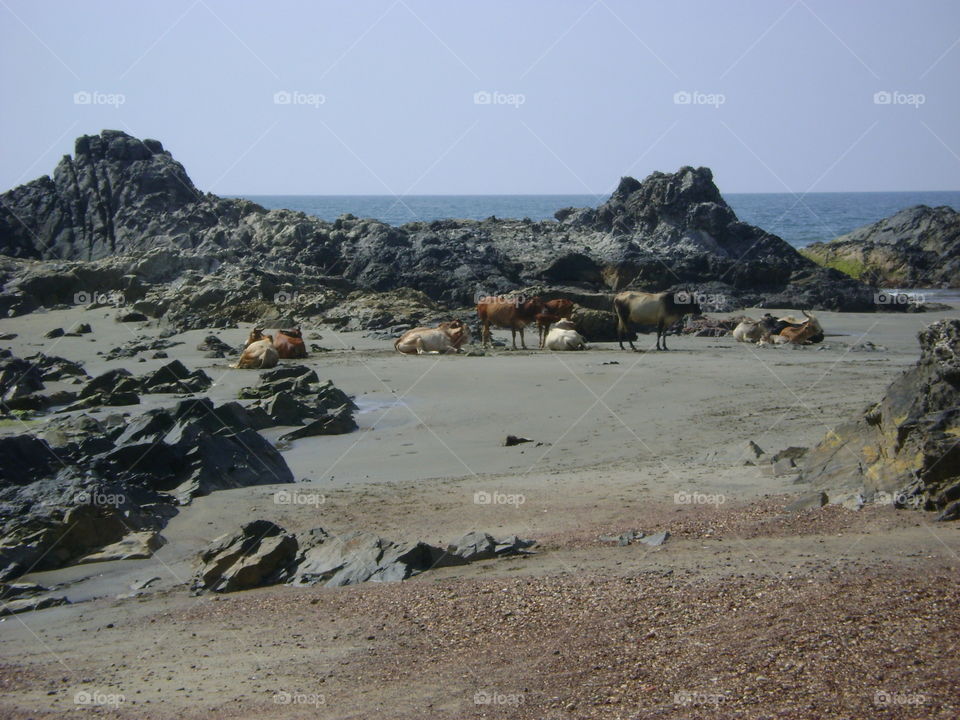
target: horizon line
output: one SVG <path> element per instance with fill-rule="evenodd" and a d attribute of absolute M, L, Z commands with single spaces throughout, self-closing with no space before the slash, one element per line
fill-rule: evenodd
<path fill-rule="evenodd" d="M 576 193 L 465 193 L 426 193 L 404 194 L 380 193 L 313 193 L 293 192 L 289 193 L 229 192 L 216 193 L 223 197 L 239 198 L 252 196 L 263 197 L 395 197 L 403 198 L 418 197 L 591 197 L 609 197 L 613 192 L 595 193 L 586 192 Z M 960 189 L 945 189 L 939 190 L 921 189 L 919 190 L 862 190 L 822 191 L 801 193 L 789 192 L 769 192 L 741 191 L 721 192 L 721 196 L 740 195 L 768 195 L 801 196 L 841 194 L 895 194 L 918 193 L 960 193 Z"/>

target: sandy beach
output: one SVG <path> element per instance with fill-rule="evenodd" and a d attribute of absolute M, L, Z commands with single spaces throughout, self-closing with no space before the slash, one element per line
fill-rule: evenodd
<path fill-rule="evenodd" d="M 774 475 L 770 465 L 744 465 L 739 450 L 750 439 L 770 455 L 791 446 L 808 447 L 882 395 L 887 384 L 917 359 L 916 331 L 951 312 L 896 314 L 819 313 L 827 337 L 821 346 L 759 348 L 722 338 L 670 337 L 671 352 L 625 352 L 608 342 L 577 354 L 496 349 L 483 356 L 399 356 L 387 340 L 305 326 L 328 351 L 302 361 L 356 399 L 359 430 L 345 435 L 298 439 L 282 452 L 299 483 L 219 491 L 183 507 L 161 532 L 169 542 L 150 559 L 90 564 L 23 576 L 66 595 L 74 604 L 3 618 L 0 706 L 5 717 L 60 717 L 93 710 L 98 717 L 178 718 L 311 717 L 604 717 L 952 717 L 956 715 L 957 570 L 960 526 L 934 523 L 932 514 L 869 505 L 860 512 L 834 505 L 788 514 L 783 507 L 804 492 L 793 473 Z M 226 596 L 189 593 L 200 549 L 252 518 L 270 520 L 293 532 L 320 526 L 332 534 L 361 529 L 395 540 L 447 543 L 471 530 L 535 539 L 534 554 L 433 570 L 401 584 L 370 584 L 340 589 L 273 587 Z M 4 330 L 19 336 L 3 344 L 22 358 L 40 350 L 82 362 L 92 375 L 120 366 L 143 373 L 169 360 L 105 361 L 95 354 L 159 329 L 115 322 L 107 310 L 69 309 L 5 319 Z M 246 336 L 243 328 L 179 333 L 166 353 L 215 379 L 208 396 L 221 403 L 255 381 L 258 371 L 234 370 L 194 349 L 210 331 L 234 346 Z M 672 534 L 659 548 L 599 540 L 632 530 Z M 94 335 L 40 342 L 38 332 L 90 321 Z M 159 578 L 137 599 L 117 599 L 147 578 Z M 275 503 L 281 489 L 297 493 L 302 502 Z M 104 701 L 77 709 L 77 692 Z M 912 666 L 890 661 L 907 651 L 917 658 Z M 504 448 L 509 433 L 532 441 Z M 149 402 L 169 406 L 171 396 L 153 395 Z M 132 408 L 102 408 L 90 412 L 102 416 Z M 653 335 L 641 337 L 638 348 L 653 347 Z M 853 349 L 868 340 L 876 350 Z M 282 429 L 264 431 L 274 441 Z"/>

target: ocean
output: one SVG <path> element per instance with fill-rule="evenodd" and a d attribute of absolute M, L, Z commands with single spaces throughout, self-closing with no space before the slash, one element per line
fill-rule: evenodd
<path fill-rule="evenodd" d="M 812 193 L 802 197 L 786 193 L 724 194 L 725 199 L 742 221 L 755 225 L 781 237 L 799 249 L 815 241 L 826 241 L 915 205 L 924 204 L 931 206 L 948 205 L 960 211 L 960 191 L 929 191 L 922 192 Z M 482 219 L 492 216 L 504 218 L 552 219 L 555 212 L 563 207 L 593 207 L 603 202 L 607 196 L 581 195 L 417 195 L 396 197 L 379 195 L 333 196 L 296 195 L 247 195 L 242 196 L 267 208 L 298 210 L 331 222 L 344 213 L 373 218 L 395 225 L 416 221 L 430 221 L 449 218 Z"/>

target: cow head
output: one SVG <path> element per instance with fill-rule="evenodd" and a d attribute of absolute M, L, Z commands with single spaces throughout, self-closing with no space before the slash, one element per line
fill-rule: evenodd
<path fill-rule="evenodd" d="M 245 347 L 253 343 L 263 339 L 263 327 L 257 326 L 253 328 L 248 336 Z"/>

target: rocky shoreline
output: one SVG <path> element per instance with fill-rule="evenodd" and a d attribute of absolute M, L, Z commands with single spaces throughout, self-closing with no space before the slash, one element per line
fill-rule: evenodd
<path fill-rule="evenodd" d="M 155 140 L 139 140 L 116 130 L 77 139 L 74 157 L 64 157 L 54 173 L 0 195 L 0 253 L 9 257 L 0 264 L 0 314 L 21 314 L 37 308 L 80 302 L 120 301 L 137 312 L 180 330 L 283 317 L 338 317 L 344 306 L 376 302 L 379 293 L 416 288 L 418 311 L 447 312 L 472 305 L 477 295 L 537 287 L 605 297 L 621 289 L 682 290 L 703 295 L 717 311 L 753 305 L 851 311 L 875 310 L 874 289 L 840 272 L 820 267 L 776 236 L 739 221 L 716 187 L 709 169 L 685 167 L 674 173 L 654 173 L 641 182 L 628 176 L 600 207 L 559 210 L 556 221 L 503 220 L 445 220 L 394 226 L 346 215 L 331 223 L 289 210 L 268 211 L 252 202 L 200 193 L 180 164 Z"/>

